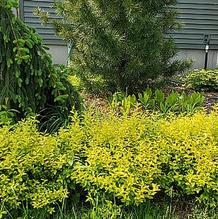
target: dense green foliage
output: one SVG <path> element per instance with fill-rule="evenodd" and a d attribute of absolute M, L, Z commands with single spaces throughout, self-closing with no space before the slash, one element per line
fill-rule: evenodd
<path fill-rule="evenodd" d="M 118 1 L 114 0 L 110 1 L 100 0 L 87 1 L 81 0 L 65 0 L 56 4 L 57 11 L 63 17 L 62 21 L 56 23 L 57 30 L 59 34 L 72 43 L 72 63 L 78 68 L 80 68 L 80 77 L 85 78 L 92 76 L 102 76 L 113 91 L 121 90 L 129 93 L 144 89 L 149 79 L 153 79 L 163 76 L 170 76 L 178 71 L 182 71 L 187 63 L 173 59 L 177 52 L 173 39 L 170 35 L 179 26 L 176 20 L 176 13 L 172 6 L 176 4 L 176 0 L 163 0 L 149 1 L 139 0 L 135 1 L 123 0 Z M 45 13 L 38 11 L 44 18 Z"/>
<path fill-rule="evenodd" d="M 41 39 L 34 29 L 28 27 L 11 12 L 12 8 L 18 6 L 18 0 L 0 0 L 0 171 L 0 218 L 65 218 L 98 219 L 173 218 L 177 218 L 172 206 L 173 200 L 185 201 L 210 209 L 217 208 L 218 202 L 218 108 L 208 114 L 198 110 L 205 99 L 200 93 L 188 94 L 173 92 L 166 96 L 160 89 L 153 92 L 149 89 L 137 95 L 126 95 L 119 93 L 113 95 L 110 106 L 113 110 L 106 108 L 103 113 L 98 110 L 89 109 L 81 116 L 76 111 L 69 117 L 71 108 L 81 109 L 79 95 L 68 81 L 70 70 L 60 67 L 56 68 L 52 65 L 51 58 L 43 47 Z M 149 79 L 169 75 L 185 66 L 183 62 L 169 61 L 175 54 L 175 48 L 172 40 L 164 38 L 164 34 L 176 27 L 174 10 L 167 7 L 174 4 L 175 0 L 146 2 L 140 1 L 103 1 L 65 0 L 56 6 L 66 20 L 62 23 L 57 24 L 58 30 L 64 37 L 74 43 L 75 52 L 72 61 L 72 68 L 90 80 L 96 81 L 96 74 L 99 82 L 105 81 L 111 86 L 126 92 L 133 92 L 143 87 Z M 39 113 L 39 122 L 33 117 L 28 117 L 24 120 L 12 125 L 13 121 L 30 113 Z M 81 83 L 76 76 L 71 76 L 71 82 L 81 90 Z M 209 218 L 209 211 L 201 211 L 204 216 L 189 216 L 189 218 Z M 155 200 L 163 200 L 160 212 Z M 218 213 L 212 211 L 211 218 L 215 219 Z M 51 132 L 59 131 L 54 134 L 47 134 L 39 130 Z M 215 75 L 210 70 L 211 77 L 214 81 Z M 171 204 L 165 206 L 164 201 Z M 66 127 L 59 130 L 59 126 Z"/>
<path fill-rule="evenodd" d="M 146 89 L 143 93 L 139 93 L 136 98 L 135 94 L 126 96 L 125 94 L 119 93 L 115 93 L 110 101 L 110 105 L 112 109 L 120 111 L 121 113 L 128 114 L 136 108 L 140 107 L 144 110 L 148 110 L 152 112 L 157 111 L 160 113 L 166 114 L 171 112 L 178 113 L 193 113 L 197 110 L 202 108 L 202 105 L 204 101 L 204 96 L 200 93 L 195 92 L 195 93 L 189 95 L 184 92 L 180 94 L 178 92 L 174 91 L 167 95 L 163 92 L 157 89 L 154 93 L 151 89 Z"/>
<path fill-rule="evenodd" d="M 30 113 L 40 113 L 42 109 L 53 106 L 56 106 L 64 108 L 68 115 L 72 107 L 79 108 L 78 99 L 78 95 L 77 93 L 67 79 L 68 75 L 59 69 L 55 68 L 52 64 L 51 58 L 43 46 L 41 37 L 36 33 L 34 29 L 30 28 L 14 15 L 11 8 L 17 5 L 17 1 L 0 1 L 0 67 L 0 106 L 5 106 L 8 110 L 13 109 L 19 111 L 19 117 L 23 117 Z"/>
<path fill-rule="evenodd" d="M 186 78 L 186 84 L 188 88 L 197 89 L 195 90 L 213 91 L 218 91 L 218 71 L 217 69 L 213 69 L 207 70 L 202 69 L 200 70 L 195 70 L 189 73 L 188 74 Z"/>
<path fill-rule="evenodd" d="M 70 201 L 71 205 L 78 198 L 85 197 L 95 209 L 102 204 L 102 215 L 112 212 L 120 215 L 120 206 L 132 206 L 142 204 L 147 200 L 162 196 L 195 201 L 207 205 L 216 207 L 218 194 L 217 182 L 218 160 L 218 112 L 215 111 L 208 115 L 201 112 L 188 116 L 171 117 L 167 119 L 157 116 L 149 116 L 140 112 L 133 113 L 129 116 L 118 116 L 111 113 L 106 114 L 90 111 L 85 114 L 82 122 L 75 115 L 71 126 L 67 129 L 62 129 L 58 134 L 50 135 L 38 132 L 33 120 L 29 119 L 16 125 L 0 127 L 0 184 L 1 214 L 9 213 L 18 217 L 22 214 L 25 208 L 32 209 L 46 209 L 51 212 L 61 206 L 65 208 Z"/>

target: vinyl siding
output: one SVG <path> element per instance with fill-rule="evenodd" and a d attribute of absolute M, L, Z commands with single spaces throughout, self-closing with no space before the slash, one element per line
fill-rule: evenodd
<path fill-rule="evenodd" d="M 205 34 L 210 34 L 211 38 L 210 45 L 211 43 L 211 49 L 218 49 L 218 0 L 178 0 L 178 7 L 177 5 L 178 13 L 178 19 L 182 24 L 182 29 L 173 34 L 173 36 L 178 47 L 182 49 L 204 49 L 204 45 L 203 40 Z M 65 43 L 56 36 L 54 30 L 51 25 L 42 26 L 40 23 L 39 18 L 33 14 L 33 10 L 38 6 L 43 9 L 50 12 L 52 17 L 55 18 L 55 14 L 54 9 L 51 8 L 52 3 L 55 0 L 21 0 L 23 3 L 23 18 L 27 24 L 35 28 L 39 34 L 43 37 L 45 44 L 50 45 L 62 45 Z"/>
<path fill-rule="evenodd" d="M 65 45 L 66 43 L 61 39 L 55 35 L 55 31 L 51 24 L 43 25 L 42 26 L 39 17 L 33 13 L 36 8 L 39 7 L 43 10 L 48 11 L 50 14 L 52 19 L 58 19 L 53 8 L 52 9 L 52 4 L 55 0 L 21 0 L 22 3 L 21 6 L 24 9 L 21 9 L 21 15 L 26 23 L 32 27 L 36 29 L 36 30 L 42 37 L 46 45 Z"/>
<path fill-rule="evenodd" d="M 218 49 L 218 0 L 178 0 L 178 19 L 182 24 L 182 29 L 174 34 L 175 41 L 178 47 L 184 49 L 204 49 L 204 45 L 203 40 L 205 34 L 210 34 L 211 38 L 210 42 L 211 46 L 211 49 Z"/>

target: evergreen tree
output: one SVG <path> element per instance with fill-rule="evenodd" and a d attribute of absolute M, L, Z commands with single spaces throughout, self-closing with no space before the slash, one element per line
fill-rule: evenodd
<path fill-rule="evenodd" d="M 174 41 L 170 34 L 179 27 L 176 17 L 176 11 L 172 6 L 176 5 L 176 0 L 65 0 L 56 4 L 57 12 L 64 17 L 61 22 L 56 23 L 57 29 L 60 35 L 72 42 L 74 51 L 72 57 L 72 62 L 81 69 L 81 74 L 101 75 L 111 87 L 121 91 L 134 92 L 145 87 L 149 79 L 154 79 L 161 76 L 170 76 L 182 70 L 186 67 L 187 63 L 182 61 L 175 60 L 175 56 L 177 52 Z"/>
<path fill-rule="evenodd" d="M 55 68 L 52 63 L 51 57 L 43 46 L 41 37 L 35 32 L 35 30 L 29 27 L 13 14 L 12 9 L 14 7 L 18 7 L 18 0 L 0 0 L 0 81 L 0 110 L 3 108 L 8 110 L 13 109 L 20 113 L 18 116 L 22 118 L 29 113 L 41 114 L 43 117 L 43 122 L 49 120 L 49 116 L 57 119 L 58 115 L 63 114 L 67 118 L 73 106 L 79 110 L 80 106 L 79 94 L 68 81 L 67 74 L 59 68 Z M 48 108 L 53 109 L 53 111 L 46 114 Z"/>

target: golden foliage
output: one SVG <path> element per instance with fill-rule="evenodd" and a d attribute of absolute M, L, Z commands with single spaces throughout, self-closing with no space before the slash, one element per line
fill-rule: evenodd
<path fill-rule="evenodd" d="M 10 211 L 20 206 L 24 203 L 28 203 L 34 208 L 48 208 L 51 212 L 55 204 L 66 199 L 76 184 L 88 192 L 88 199 L 94 205 L 97 199 L 103 197 L 107 201 L 119 200 L 125 205 L 138 205 L 160 193 L 173 197 L 188 197 L 206 205 L 217 206 L 218 188 L 218 115 L 216 110 L 208 115 L 202 112 L 197 113 L 191 116 L 183 116 L 163 118 L 157 115 L 149 116 L 140 112 L 134 113 L 130 116 L 119 116 L 112 114 L 102 114 L 98 112 L 87 112 L 81 122 L 75 115 L 72 125 L 66 129 L 62 129 L 58 134 L 52 135 L 37 132 L 35 120 L 29 119 L 14 126 L 7 126 L 0 128 L 0 198 L 4 206 L 1 213 L 6 209 Z"/>

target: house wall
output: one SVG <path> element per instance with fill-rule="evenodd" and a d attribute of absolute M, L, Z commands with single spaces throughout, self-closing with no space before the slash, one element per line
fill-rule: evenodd
<path fill-rule="evenodd" d="M 204 39 L 205 35 L 209 35 L 211 40 L 210 41 L 210 49 L 209 54 L 208 67 L 213 68 L 217 67 L 218 45 L 218 0 L 178 0 L 178 3 L 176 7 L 178 10 L 178 19 L 182 24 L 182 29 L 172 34 L 175 40 L 176 44 L 179 49 L 178 58 L 183 59 L 189 58 L 193 60 L 193 68 L 200 68 L 204 67 L 205 53 L 205 46 Z M 67 47 L 65 42 L 56 36 L 52 25 L 42 26 L 38 17 L 33 14 L 34 9 L 38 6 L 46 11 L 50 12 L 52 18 L 58 19 L 55 14 L 54 10 L 51 6 L 54 0 L 21 0 L 21 15 L 26 23 L 35 28 L 39 34 L 43 37 L 45 43 L 50 49 L 50 53 L 53 55 L 54 63 L 58 64 L 62 63 L 66 63 L 67 55 Z"/>
<path fill-rule="evenodd" d="M 193 64 L 191 68 L 192 69 L 204 68 L 205 62 L 205 51 L 203 50 L 199 50 L 185 49 L 181 49 L 178 53 L 177 58 L 180 59 L 192 60 L 193 62 Z M 208 68 L 217 68 L 218 66 L 218 51 L 216 50 L 210 50 L 208 56 Z"/>
<path fill-rule="evenodd" d="M 204 35 L 210 35 L 210 46 L 212 50 L 218 50 L 218 0 L 178 0 L 178 17 L 177 19 L 181 22 L 182 26 L 181 30 L 173 34 L 176 43 L 179 49 L 193 49 L 202 50 L 205 48 L 204 39 Z"/>
<path fill-rule="evenodd" d="M 52 55 L 53 59 L 53 63 L 56 64 L 67 64 L 68 50 L 67 46 L 65 45 L 48 45 L 49 49 L 49 53 Z"/>
<path fill-rule="evenodd" d="M 218 0 L 178 0 L 178 6 L 177 4 L 178 14 L 178 19 L 182 24 L 181 30 L 173 34 L 177 46 L 180 50 L 178 57 L 181 58 L 188 58 L 193 60 L 193 68 L 203 68 L 205 60 L 205 44 L 204 39 L 205 35 L 210 35 L 210 46 L 208 64 L 208 68 L 214 68 L 218 67 L 217 59 L 218 55 Z"/>
<path fill-rule="evenodd" d="M 54 64 L 66 64 L 67 60 L 68 52 L 67 43 L 55 35 L 55 31 L 52 25 L 51 24 L 43 25 L 42 25 L 40 20 L 37 15 L 34 15 L 34 10 L 38 7 L 50 13 L 52 19 L 59 19 L 56 15 L 54 10 L 52 7 L 52 3 L 54 3 L 54 0 L 20 0 L 20 16 L 27 24 L 36 29 L 37 32 L 42 36 L 44 44 L 49 47 L 49 53 L 52 55 Z"/>

